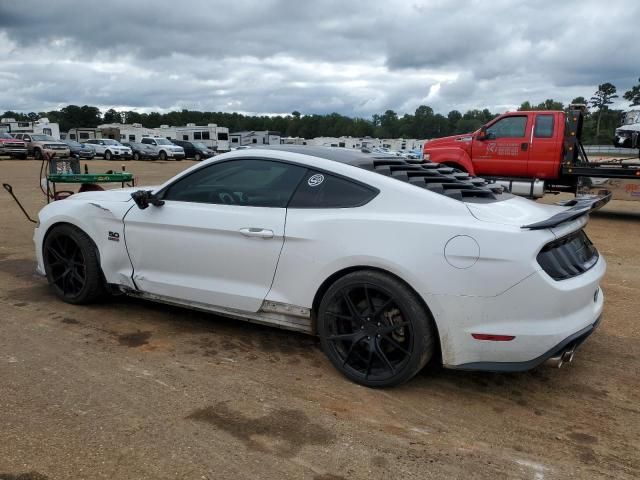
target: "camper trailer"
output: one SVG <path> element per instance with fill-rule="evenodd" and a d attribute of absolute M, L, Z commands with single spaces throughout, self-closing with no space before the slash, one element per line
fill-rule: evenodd
<path fill-rule="evenodd" d="M 12 118 L 6 118 L 0 119 L 0 123 L 3 130 L 11 134 L 23 133 L 32 134 L 41 134 L 48 135 L 56 139 L 60 139 L 60 133 L 59 124 L 50 122 L 48 118 L 44 117 L 34 121 L 18 121 Z"/>
<path fill-rule="evenodd" d="M 211 123 L 205 126 L 199 126 L 193 123 L 190 123 L 185 126 L 171 127 L 164 125 L 155 130 L 156 134 L 169 139 L 201 143 L 215 151 L 220 153 L 225 152 L 230 150 L 229 141 L 229 130 L 225 127 L 220 127 L 215 124 Z"/>

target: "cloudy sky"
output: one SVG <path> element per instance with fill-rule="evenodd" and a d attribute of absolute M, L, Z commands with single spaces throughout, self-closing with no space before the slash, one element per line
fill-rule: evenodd
<path fill-rule="evenodd" d="M 189 109 L 259 113 L 289 113 L 295 109 L 305 114 L 334 112 L 365 118 L 390 108 L 400 113 L 413 112 L 418 105 L 426 103 L 442 114 L 454 109 L 488 108 L 496 112 L 513 109 L 526 99 L 537 103 L 549 97 L 566 102 L 579 95 L 590 97 L 599 83 L 612 82 L 621 93 L 637 82 L 640 72 L 640 1 L 621 1 L 413 0 L 252 0 L 217 1 L 209 0 L 55 0 L 0 0 L 0 110 L 44 111 L 70 104 L 85 104 L 143 111 Z"/>

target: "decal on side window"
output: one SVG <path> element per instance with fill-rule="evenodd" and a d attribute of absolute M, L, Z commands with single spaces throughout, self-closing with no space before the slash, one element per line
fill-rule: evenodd
<path fill-rule="evenodd" d="M 320 174 L 315 174 L 309 178 L 307 182 L 309 186 L 314 187 L 319 186 L 324 180 L 324 175 Z"/>

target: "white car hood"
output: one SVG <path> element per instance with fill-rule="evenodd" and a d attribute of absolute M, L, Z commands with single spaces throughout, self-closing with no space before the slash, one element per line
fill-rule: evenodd
<path fill-rule="evenodd" d="M 126 202 L 132 200 L 131 195 L 134 192 L 140 190 L 156 190 L 160 186 L 139 186 L 135 187 L 123 188 L 101 191 L 94 191 L 84 192 L 72 195 L 66 200 L 71 200 L 93 202 L 105 201 L 108 202 Z"/>
<path fill-rule="evenodd" d="M 509 199 L 501 201 L 488 203 L 466 203 L 467 207 L 473 216 L 479 220 L 493 223 L 516 226 L 520 227 L 547 219 L 558 213 L 567 209 L 567 207 L 539 203 L 520 197 L 515 196 Z"/>

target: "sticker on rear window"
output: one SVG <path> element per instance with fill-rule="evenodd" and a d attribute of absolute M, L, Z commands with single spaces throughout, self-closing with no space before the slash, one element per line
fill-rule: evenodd
<path fill-rule="evenodd" d="M 324 180 L 324 175 L 320 174 L 315 174 L 309 178 L 308 181 L 308 185 L 312 187 L 315 187 L 320 185 Z"/>

